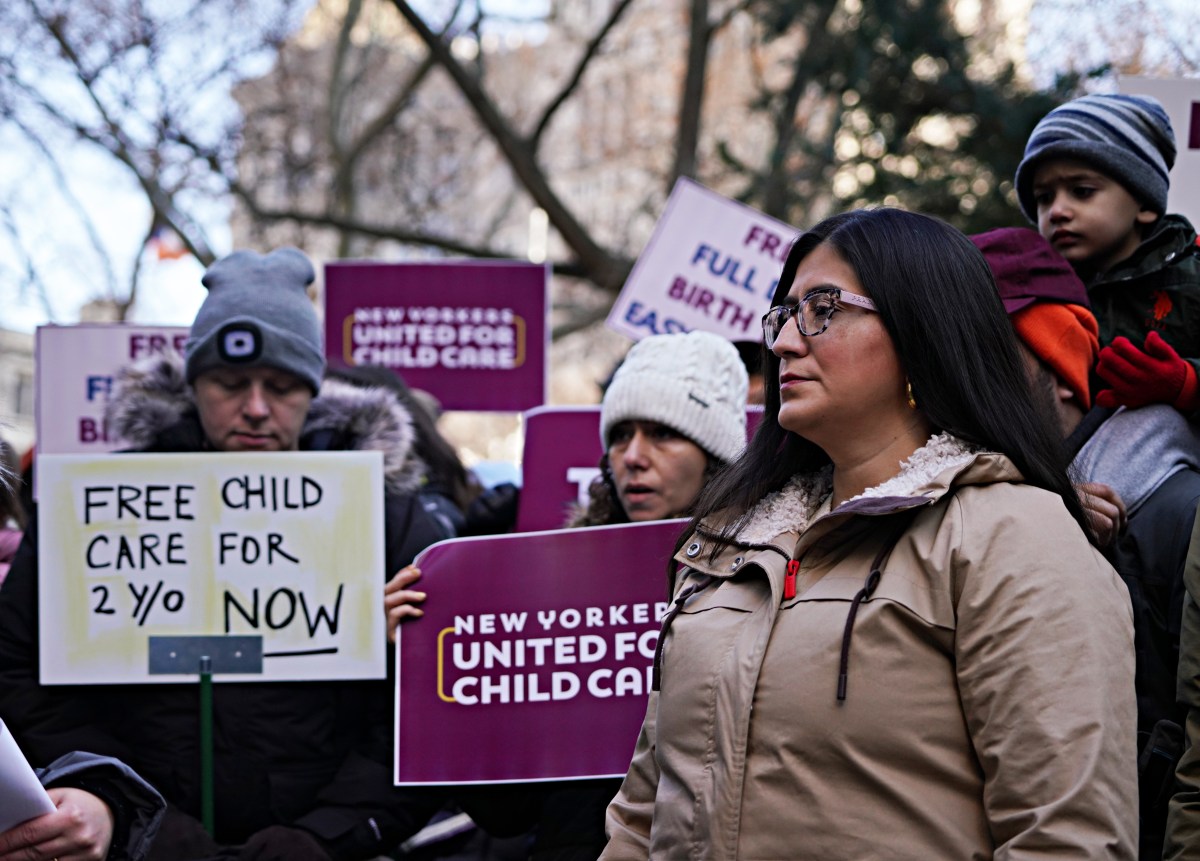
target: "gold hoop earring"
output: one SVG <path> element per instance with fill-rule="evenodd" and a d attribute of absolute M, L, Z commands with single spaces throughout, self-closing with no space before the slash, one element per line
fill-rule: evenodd
<path fill-rule="evenodd" d="M 909 408 L 914 410 L 918 407 L 913 392 L 911 382 L 906 380 L 906 392 L 907 404 Z"/>

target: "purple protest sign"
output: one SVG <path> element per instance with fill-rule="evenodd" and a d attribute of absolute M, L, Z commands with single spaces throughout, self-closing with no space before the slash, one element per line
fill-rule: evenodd
<path fill-rule="evenodd" d="M 411 386 L 431 392 L 446 410 L 519 411 L 543 404 L 546 396 L 547 310 L 548 269 L 545 265 L 506 261 L 470 260 L 420 263 L 332 262 L 325 265 L 325 322 L 327 359 L 336 366 L 383 365 L 395 371 Z"/>
<path fill-rule="evenodd" d="M 567 520 L 571 503 L 586 504 L 588 486 L 599 473 L 598 465 L 603 452 L 599 435 L 600 407 L 541 407 L 524 413 L 524 444 L 522 460 L 522 492 L 519 497 L 516 532 L 528 532 L 561 528 Z"/>
<path fill-rule="evenodd" d="M 644 715 L 660 621 L 666 610 L 666 564 L 685 521 L 674 521 L 453 540 L 431 546 L 417 559 L 424 576 L 419 587 L 428 592 L 423 618 L 402 624 L 397 649 L 396 784 L 480 783 L 616 776 L 625 774 Z"/>
<path fill-rule="evenodd" d="M 516 531 L 523 532 L 561 528 L 566 521 L 572 504 L 586 505 L 588 484 L 600 473 L 598 465 L 603 452 L 599 434 L 600 407 L 541 407 L 524 413 L 525 433 L 522 463 L 522 491 L 519 498 Z M 748 437 L 755 430 L 763 415 L 762 407 L 752 406 L 747 408 Z"/>

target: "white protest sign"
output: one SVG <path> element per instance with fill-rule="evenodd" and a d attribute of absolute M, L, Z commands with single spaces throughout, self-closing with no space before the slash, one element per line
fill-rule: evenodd
<path fill-rule="evenodd" d="M 612 328 L 636 340 L 650 335 L 697 330 L 712 331 L 733 341 L 760 340 L 760 320 L 767 310 L 784 260 L 798 230 L 685 179 L 680 179 L 671 193 L 664 212 L 617 299 L 606 323 Z"/>
<path fill-rule="evenodd" d="M 186 327 L 142 326 L 123 324 L 82 324 L 73 326 L 40 326 L 36 333 L 36 396 L 35 417 L 39 455 L 103 452 L 122 448 L 122 441 L 110 434 L 104 422 L 104 412 L 115 376 L 123 366 L 172 349 L 182 354 L 189 331 Z"/>
<path fill-rule="evenodd" d="M 1194 224 L 1200 223 L 1200 78 L 1158 78 L 1138 76 L 1121 76 L 1118 83 L 1121 93 L 1129 95 L 1143 95 L 1155 98 L 1162 104 L 1169 117 L 1175 134 L 1177 151 L 1175 163 L 1170 175 L 1167 212 L 1184 215 Z"/>
<path fill-rule="evenodd" d="M 39 509 L 40 678 L 43 684 L 179 682 L 181 677 L 148 674 L 148 639 L 152 636 L 262 635 L 263 675 L 214 675 L 216 681 L 363 679 L 384 677 L 386 635 L 383 622 L 384 544 L 382 456 L 379 452 L 282 452 L 265 455 L 234 453 L 105 455 L 98 457 L 63 455 L 39 457 L 42 493 Z"/>

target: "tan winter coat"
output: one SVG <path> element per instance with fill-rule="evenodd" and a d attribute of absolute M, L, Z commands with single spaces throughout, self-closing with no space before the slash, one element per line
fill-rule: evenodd
<path fill-rule="evenodd" d="M 653 694 L 630 770 L 607 815 L 607 859 L 991 859 L 1133 859 L 1138 845 L 1133 632 L 1128 594 L 1113 570 L 1089 544 L 1056 495 L 1025 485 L 1007 457 L 974 453 L 944 434 L 913 455 L 899 476 L 823 516 L 814 516 L 828 489 L 828 474 L 799 479 L 759 503 L 734 545 L 719 545 L 703 526 L 685 545 L 676 599 L 693 587 L 663 639 L 661 693 Z M 871 596 L 861 602 L 848 634 L 853 601 L 896 526 L 903 528 Z M 784 599 L 788 558 L 800 560 L 794 599 Z M 837 699 L 843 645 L 847 648 L 844 701 Z"/>

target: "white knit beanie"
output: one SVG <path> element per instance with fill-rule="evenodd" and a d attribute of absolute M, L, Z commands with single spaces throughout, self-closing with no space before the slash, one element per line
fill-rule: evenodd
<path fill-rule="evenodd" d="M 601 418 L 601 444 L 607 451 L 610 432 L 615 425 L 626 420 L 654 421 L 663 424 L 684 435 L 710 454 L 725 462 L 734 460 L 745 447 L 748 376 L 736 348 L 726 338 L 707 332 L 650 336 L 634 345 L 617 371 L 603 399 Z"/>

